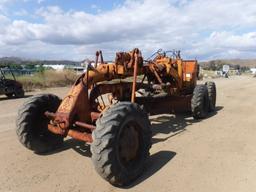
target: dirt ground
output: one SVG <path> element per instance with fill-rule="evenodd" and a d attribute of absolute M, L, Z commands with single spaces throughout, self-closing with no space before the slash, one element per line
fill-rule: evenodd
<path fill-rule="evenodd" d="M 163 191 L 182 192 L 247 192 L 256 190 L 256 122 L 256 78 L 242 76 L 226 79 L 216 79 L 218 95 L 217 100 L 217 111 L 208 118 L 201 121 L 195 121 L 187 115 L 164 115 L 151 117 L 154 136 L 150 159 L 146 163 L 146 169 L 143 175 L 132 184 L 124 189 L 116 188 L 105 181 L 95 172 L 90 159 L 89 146 L 73 140 L 67 140 L 62 149 L 51 154 L 40 156 L 26 149 L 18 142 L 15 132 L 15 119 L 18 107 L 29 98 L 8 100 L 1 96 L 0 101 L 0 192 L 22 192 L 59 191 L 63 192 L 92 191 L 98 192 L 117 191 L 159 192 Z M 43 91 L 54 93 L 60 96 L 64 96 L 69 88 L 56 88 Z M 40 92 L 28 93 L 32 95 Z"/>

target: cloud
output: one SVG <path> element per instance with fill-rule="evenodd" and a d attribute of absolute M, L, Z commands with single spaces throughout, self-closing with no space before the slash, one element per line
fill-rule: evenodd
<path fill-rule="evenodd" d="M 24 9 L 22 9 L 14 13 L 14 15 L 19 16 L 24 16 L 28 15 L 28 12 Z"/>
<path fill-rule="evenodd" d="M 114 52 L 120 50 L 127 50 L 137 46 L 142 49 L 144 54 L 148 55 L 155 50 L 160 48 L 169 49 L 181 49 L 189 57 L 197 57 L 201 59 L 205 59 L 223 57 L 234 57 L 238 56 L 243 57 L 256 57 L 255 36 L 256 31 L 255 27 L 256 19 L 256 3 L 252 0 L 246 0 L 242 1 L 234 0 L 228 0 L 224 1 L 196 0 L 191 1 L 187 0 L 162 0 L 158 1 L 152 0 L 137 1 L 133 0 L 127 0 L 124 4 L 118 6 L 112 10 L 98 13 L 99 14 L 91 14 L 84 11 L 77 11 L 73 10 L 67 11 L 62 10 L 61 7 L 55 6 L 42 7 L 36 11 L 36 15 L 41 18 L 42 22 L 34 23 L 21 20 L 16 20 L 8 21 L 4 30 L 0 31 L 0 43 L 9 47 L 14 46 L 18 47 L 27 46 L 31 44 L 43 45 L 49 48 L 41 50 L 47 53 L 55 50 L 50 49 L 61 46 L 63 50 L 67 49 L 79 59 L 85 56 L 85 52 L 89 55 L 99 48 L 105 50 L 108 58 Z M 62 57 L 68 57 L 60 52 L 54 56 Z M 33 54 L 42 56 L 41 52 Z"/>
<path fill-rule="evenodd" d="M 223 31 L 221 32 L 212 32 L 209 37 L 206 38 L 201 42 L 196 43 L 193 45 L 194 49 L 192 49 L 194 54 L 197 54 L 198 56 L 207 55 L 209 59 L 212 59 L 220 57 L 223 58 L 237 58 L 241 57 L 243 58 L 250 57 L 254 57 L 255 59 L 256 41 L 256 32 L 252 32 L 246 33 L 240 35 L 236 35 L 230 32 Z"/>
<path fill-rule="evenodd" d="M 44 0 L 37 0 L 37 3 L 40 4 L 46 1 Z"/>

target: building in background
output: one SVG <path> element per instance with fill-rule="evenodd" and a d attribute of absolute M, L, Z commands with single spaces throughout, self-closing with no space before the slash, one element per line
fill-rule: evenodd
<path fill-rule="evenodd" d="M 250 71 L 253 73 L 251 74 L 256 74 L 256 68 L 250 68 Z"/>

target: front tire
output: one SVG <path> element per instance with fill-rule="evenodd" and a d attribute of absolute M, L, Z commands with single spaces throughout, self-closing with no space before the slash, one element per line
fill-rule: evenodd
<path fill-rule="evenodd" d="M 119 103 L 112 105 L 108 110 L 103 113 L 102 117 L 97 120 L 95 129 L 92 134 L 93 138 L 93 142 L 91 146 L 92 158 L 93 163 L 96 170 L 105 180 L 116 186 L 123 186 L 128 184 L 138 177 L 143 171 L 145 162 L 149 155 L 149 150 L 151 146 L 151 139 L 152 135 L 150 122 L 147 115 L 137 104 L 128 102 L 119 102 Z"/>
<path fill-rule="evenodd" d="M 19 141 L 27 148 L 37 153 L 44 153 L 49 152 L 55 149 L 63 143 L 63 137 L 59 135 L 54 134 L 49 131 L 47 126 L 49 122 L 49 120 L 44 114 L 45 111 L 55 112 L 60 104 L 61 100 L 57 96 L 50 94 L 40 94 L 42 95 L 37 95 L 31 98 L 21 106 L 19 110 L 18 115 L 16 122 L 16 127 L 17 127 L 16 131 Z"/>

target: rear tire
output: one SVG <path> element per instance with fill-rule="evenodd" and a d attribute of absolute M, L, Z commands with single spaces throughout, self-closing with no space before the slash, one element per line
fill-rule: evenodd
<path fill-rule="evenodd" d="M 149 150 L 151 146 L 151 139 L 152 135 L 150 122 L 147 115 L 137 104 L 128 102 L 119 102 L 119 103 L 112 105 L 108 110 L 103 113 L 102 117 L 97 120 L 96 125 L 97 128 L 92 132 L 93 139 L 93 143 L 91 144 L 92 160 L 95 168 L 99 175 L 112 184 L 116 186 L 123 186 L 128 184 L 138 177 L 143 171 L 145 162 L 149 155 Z"/>
<path fill-rule="evenodd" d="M 6 96 L 11 99 L 12 98 L 20 98 L 24 97 L 25 94 L 23 88 L 14 88 L 14 92 L 10 93 L 7 93 Z"/>
<path fill-rule="evenodd" d="M 9 98 L 9 99 L 13 97 L 13 93 L 9 93 L 5 95 Z"/>
<path fill-rule="evenodd" d="M 20 98 L 24 97 L 24 92 L 23 88 L 19 88 L 15 90 L 14 95 L 16 98 Z"/>
<path fill-rule="evenodd" d="M 216 105 L 216 86 L 214 82 L 206 82 L 205 85 L 207 86 L 209 99 L 209 112 L 211 112 L 215 111 Z"/>
<path fill-rule="evenodd" d="M 193 95 L 191 102 L 191 106 L 192 114 L 195 119 L 200 119 L 204 118 L 208 115 L 209 107 L 209 100 L 208 91 L 206 85 L 197 85 L 194 90 Z"/>
<path fill-rule="evenodd" d="M 49 120 L 44 114 L 45 111 L 55 112 L 60 104 L 61 100 L 57 96 L 50 94 L 40 94 L 42 95 L 37 95 L 31 98 L 21 106 L 19 110 L 18 115 L 16 122 L 16 127 L 17 127 L 16 131 L 19 141 L 27 148 L 37 153 L 44 153 L 49 152 L 55 149 L 63 143 L 63 137 L 59 135 L 54 134 L 49 131 L 47 126 L 49 122 Z"/>

